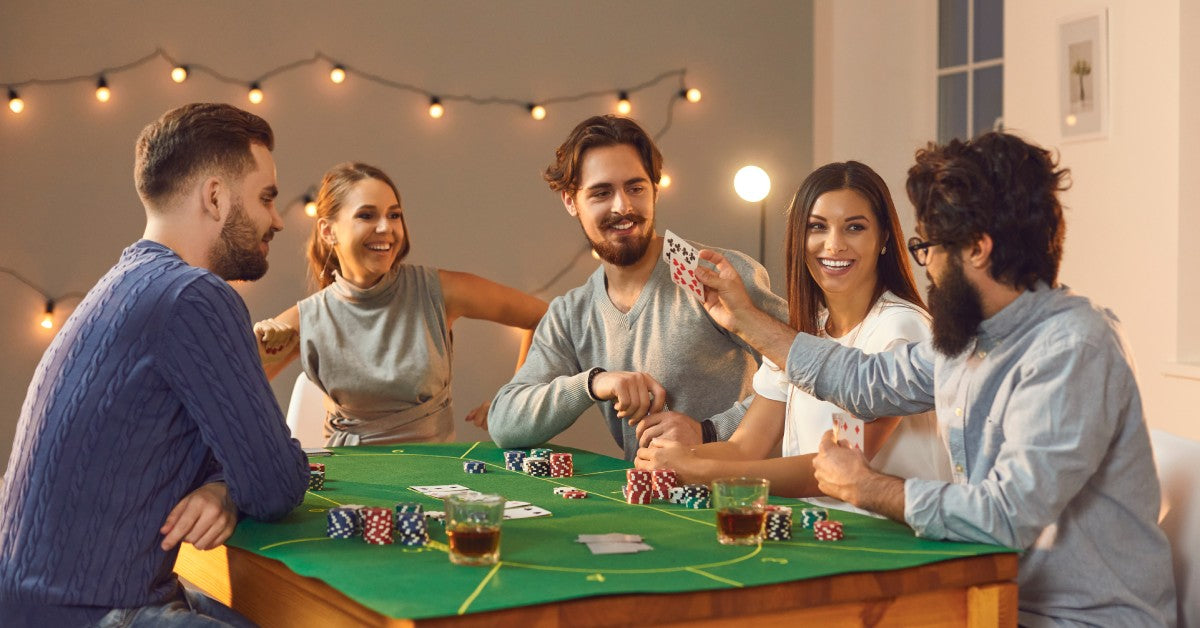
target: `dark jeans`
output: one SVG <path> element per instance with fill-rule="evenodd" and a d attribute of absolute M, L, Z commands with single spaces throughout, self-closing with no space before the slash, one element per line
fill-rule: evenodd
<path fill-rule="evenodd" d="M 114 609 L 102 618 L 98 625 L 100 628 L 175 627 L 183 628 L 200 627 L 213 628 L 230 626 L 238 628 L 254 628 L 255 624 L 236 611 L 207 596 L 196 589 L 181 585 L 170 599 L 161 604 L 127 609 Z"/>

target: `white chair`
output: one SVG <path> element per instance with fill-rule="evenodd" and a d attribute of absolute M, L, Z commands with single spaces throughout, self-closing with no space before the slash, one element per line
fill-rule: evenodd
<path fill-rule="evenodd" d="M 301 372 L 296 380 L 287 410 L 286 421 L 293 437 L 299 440 L 303 447 L 322 447 L 326 441 L 323 433 L 323 425 L 326 414 L 324 403 L 324 393 Z"/>
<path fill-rule="evenodd" d="M 1200 626 L 1200 475 L 1196 471 L 1197 461 L 1200 461 L 1200 443 L 1158 430 L 1152 430 L 1151 438 L 1162 494 L 1162 505 L 1158 522 L 1170 541 L 1177 592 L 1178 626 Z"/>

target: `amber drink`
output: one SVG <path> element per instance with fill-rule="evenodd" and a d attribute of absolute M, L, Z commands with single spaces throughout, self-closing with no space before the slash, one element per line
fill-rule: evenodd
<path fill-rule="evenodd" d="M 769 483 L 766 479 L 741 477 L 715 480 L 712 485 L 713 505 L 716 511 L 718 541 L 723 544 L 732 545 L 756 545 L 761 543 L 764 536 L 765 508 L 769 491 Z"/>
<path fill-rule="evenodd" d="M 493 565 L 499 560 L 501 529 L 505 500 L 502 496 L 468 492 L 444 497 L 446 516 L 446 531 L 449 543 L 449 557 L 452 563 L 462 565 Z"/>

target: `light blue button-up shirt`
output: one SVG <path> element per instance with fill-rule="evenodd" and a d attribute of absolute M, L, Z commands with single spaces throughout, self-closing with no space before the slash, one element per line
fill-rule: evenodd
<path fill-rule="evenodd" d="M 1160 503 L 1159 487 L 1131 358 L 1114 315 L 1064 288 L 1043 287 L 1026 293 L 982 323 L 976 341 L 957 357 L 942 356 L 928 340 L 872 356 L 805 333 L 797 335 L 787 360 L 788 378 L 797 386 L 863 417 L 913 414 L 935 409 L 950 455 L 953 475 L 951 483 L 910 478 L 905 481 L 905 521 L 921 537 L 997 544 L 1022 549 L 1018 581 L 1021 625 L 1081 622 L 1115 627 L 1175 625 L 1175 597 L 1169 545 L 1157 522 Z"/>

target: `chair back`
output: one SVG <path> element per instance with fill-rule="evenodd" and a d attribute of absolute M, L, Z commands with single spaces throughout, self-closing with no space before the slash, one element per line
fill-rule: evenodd
<path fill-rule="evenodd" d="M 1200 460 L 1200 443 L 1158 430 L 1152 430 L 1151 439 L 1162 495 L 1159 524 L 1170 541 L 1177 594 L 1178 626 L 1200 626 L 1200 475 L 1197 471 L 1197 465 Z"/>
<path fill-rule="evenodd" d="M 296 379 L 286 415 L 286 421 L 293 437 L 299 440 L 303 447 L 323 447 L 326 441 L 323 432 L 323 426 L 326 414 L 324 403 L 324 394 L 302 371 Z"/>

